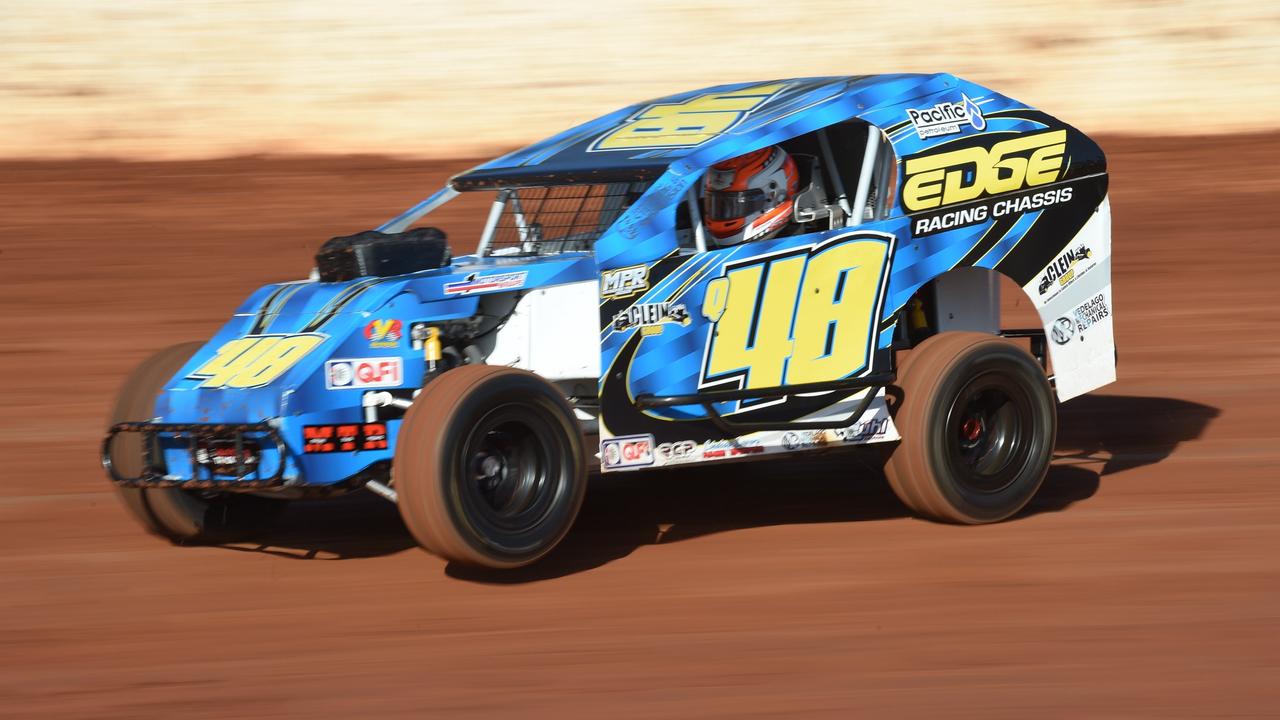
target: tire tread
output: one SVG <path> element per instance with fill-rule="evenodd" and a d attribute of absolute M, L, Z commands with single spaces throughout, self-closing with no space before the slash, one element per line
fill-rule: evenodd
<path fill-rule="evenodd" d="M 903 393 L 903 401 L 896 411 L 894 420 L 902 439 L 885 464 L 885 474 L 893 490 L 902 502 L 918 514 L 942 521 L 965 524 L 990 523 L 993 519 L 972 514 L 959 507 L 944 494 L 935 477 L 929 456 L 930 428 L 927 418 L 933 399 L 939 392 L 954 365 L 972 353 L 975 347 L 1001 345 L 1012 348 L 1034 362 L 1024 350 L 1012 341 L 988 334 L 972 332 L 947 332 L 929 337 L 910 352 L 899 373 L 898 384 Z M 1050 450 L 1056 425 L 1051 429 Z"/>

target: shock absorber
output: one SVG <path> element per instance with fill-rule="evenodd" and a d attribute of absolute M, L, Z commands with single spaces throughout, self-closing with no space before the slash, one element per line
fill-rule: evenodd
<path fill-rule="evenodd" d="M 429 326 L 424 329 L 425 333 L 423 340 L 423 349 L 425 365 L 424 384 L 438 374 L 441 370 L 440 364 L 443 355 L 439 329 L 433 326 Z"/>

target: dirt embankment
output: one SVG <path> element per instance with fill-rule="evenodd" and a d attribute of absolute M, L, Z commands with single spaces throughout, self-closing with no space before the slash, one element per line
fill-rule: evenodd
<path fill-rule="evenodd" d="M 561 551 L 525 574 L 485 575 L 449 568 L 414 547 L 391 506 L 369 495 L 291 508 L 282 528 L 258 545 L 183 549 L 144 536 L 115 504 L 96 465 L 96 447 L 110 397 L 130 366 L 160 346 L 209 335 L 254 286 L 303 274 L 324 238 L 375 225 L 423 196 L 466 163 L 410 163 L 367 157 L 134 164 L 91 162 L 0 164 L 0 299 L 0 457 L 0 715 L 18 717 L 437 716 L 740 717 L 747 715 L 1024 717 L 1270 715 L 1279 707 L 1280 615 L 1280 485 L 1274 398 L 1280 391 L 1280 339 L 1273 327 L 1277 299 L 1280 136 L 1272 136 L 1202 139 L 1105 139 L 1112 163 L 1119 384 L 1063 406 L 1059 456 L 1042 493 L 1023 517 L 994 527 L 951 527 L 909 519 L 875 474 L 840 457 L 613 479 L 593 485 L 579 524 Z M 478 228 L 478 218 L 453 209 L 439 222 L 459 239 Z"/>
<path fill-rule="evenodd" d="M 247 153 L 377 152 L 424 157 L 487 153 L 494 145 L 519 145 L 637 102 L 712 85 L 758 80 L 870 73 L 954 73 L 1097 132 L 1188 135 L 1274 129 L 1280 108 L 1280 58 L 1274 38 L 1280 16 L 1267 1 L 1155 2 L 1148 0 L 1019 0 L 976 0 L 903 7 L 811 0 L 756 4 L 745 12 L 740 0 L 631 2 L 494 0 L 484 3 L 383 0 L 354 12 L 339 0 L 261 0 L 251 3 L 133 2 L 126 13 L 109 4 L 69 0 L 8 2 L 0 19 L 0 157 L 206 158 Z"/>

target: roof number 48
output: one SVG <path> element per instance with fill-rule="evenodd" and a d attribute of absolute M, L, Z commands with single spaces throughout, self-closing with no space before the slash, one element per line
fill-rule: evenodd
<path fill-rule="evenodd" d="M 697 146 L 730 129 L 740 122 L 751 112 L 786 87 L 786 83 L 772 83 L 737 90 L 702 94 L 678 103 L 659 103 L 648 106 L 634 115 L 626 122 L 600 137 L 588 150 L 593 151 L 668 149 Z"/>

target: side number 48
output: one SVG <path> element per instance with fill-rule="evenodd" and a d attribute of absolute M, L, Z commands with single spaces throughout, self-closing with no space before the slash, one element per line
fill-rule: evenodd
<path fill-rule="evenodd" d="M 741 388 L 752 389 L 844 379 L 868 369 L 886 289 L 893 246 L 893 236 L 863 232 L 833 238 L 820 244 L 749 259 L 726 266 L 725 275 L 708 282 L 702 313 L 713 323 L 702 379 L 703 387 L 737 379 Z"/>

